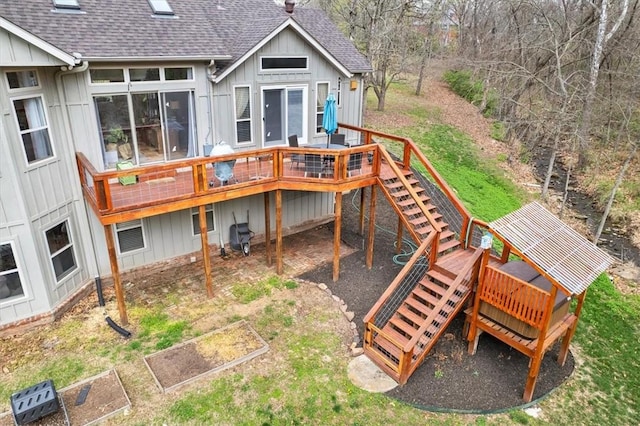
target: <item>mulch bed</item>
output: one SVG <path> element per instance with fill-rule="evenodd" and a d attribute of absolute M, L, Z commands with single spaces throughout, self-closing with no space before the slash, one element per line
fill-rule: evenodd
<path fill-rule="evenodd" d="M 244 321 L 240 321 L 183 343 L 145 357 L 144 361 L 160 389 L 164 392 L 168 392 L 199 378 L 205 375 L 227 369 L 260 355 L 268 350 L 268 344 Z"/>
<path fill-rule="evenodd" d="M 467 411 L 497 411 L 522 405 L 522 396 L 528 371 L 528 358 L 485 333 L 480 336 L 477 353 L 471 357 L 467 352 L 467 342 L 462 336 L 463 317 L 461 313 L 452 323 L 431 352 L 405 385 L 388 392 L 387 395 L 422 408 L 437 410 L 448 409 Z M 349 310 L 355 313 L 354 319 L 362 339 L 364 327 L 363 318 L 403 267 L 393 262 L 393 258 L 396 253 L 394 246 L 397 216 L 380 193 L 377 198 L 376 223 L 384 229 L 376 230 L 374 248 L 374 262 L 371 270 L 365 266 L 364 237 L 358 234 L 358 212 L 354 205 L 358 205 L 359 196 L 356 192 L 352 197 L 346 196 L 343 205 L 343 224 L 341 234 L 344 243 L 361 250 L 340 259 L 340 278 L 336 283 L 332 282 L 332 264 L 325 264 L 299 277 L 317 283 L 325 283 L 332 292 L 346 302 Z M 558 350 L 557 343 L 544 357 L 534 394 L 534 399 L 540 398 L 562 384 L 574 370 L 574 359 L 571 352 L 564 366 L 560 366 L 555 362 Z M 327 232 L 333 232 L 332 226 L 326 226 Z"/>

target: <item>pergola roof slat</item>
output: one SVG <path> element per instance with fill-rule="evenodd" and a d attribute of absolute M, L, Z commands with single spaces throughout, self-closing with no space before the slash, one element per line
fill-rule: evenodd
<path fill-rule="evenodd" d="M 598 275 L 604 271 L 614 262 L 609 255 L 575 231 L 538 203 L 533 202 L 489 224 L 489 228 L 506 240 L 530 260 L 556 280 L 564 289 L 572 294 L 579 294 L 585 291 Z"/>

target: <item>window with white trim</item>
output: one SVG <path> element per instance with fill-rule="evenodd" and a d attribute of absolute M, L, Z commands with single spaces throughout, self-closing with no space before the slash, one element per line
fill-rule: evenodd
<path fill-rule="evenodd" d="M 16 89 L 31 88 L 38 87 L 39 85 L 37 74 L 36 70 L 25 70 L 21 71 L 11 71 L 6 73 L 6 75 L 10 91 L 11 90 Z"/>
<path fill-rule="evenodd" d="M 56 281 L 59 282 L 79 267 L 76 262 L 71 233 L 69 220 L 66 220 L 45 231 L 45 234 Z"/>
<path fill-rule="evenodd" d="M 118 252 L 122 254 L 146 248 L 143 227 L 141 219 L 129 221 L 115 224 L 116 239 L 118 246 Z"/>
<path fill-rule="evenodd" d="M 261 71 L 280 70 L 293 70 L 308 69 L 308 59 L 306 56 L 300 57 L 278 57 L 264 56 L 260 58 L 261 62 Z"/>
<path fill-rule="evenodd" d="M 22 139 L 23 150 L 28 164 L 49 158 L 54 156 L 44 104 L 42 96 L 27 97 L 18 99 L 13 99 L 13 106 L 20 135 Z"/>
<path fill-rule="evenodd" d="M 236 142 L 241 143 L 252 142 L 251 117 L 251 88 L 248 86 L 236 86 L 234 89 L 234 102 L 235 120 Z"/>
<path fill-rule="evenodd" d="M 7 243 L 0 243 L 0 303 L 21 297 L 25 295 L 21 280 L 19 268 L 15 258 L 13 243 L 9 242 Z"/>
<path fill-rule="evenodd" d="M 215 225 L 213 209 L 213 204 L 209 204 L 205 206 L 205 211 L 207 226 L 207 231 L 210 232 L 215 231 Z M 199 212 L 199 208 L 192 208 L 191 211 L 192 216 L 193 232 L 193 236 L 200 235 Z"/>
<path fill-rule="evenodd" d="M 323 129 L 322 127 L 324 115 L 324 105 L 329 93 L 329 82 L 318 82 L 316 85 L 316 133 L 322 133 Z"/>
<path fill-rule="evenodd" d="M 338 107 L 341 106 L 342 92 L 342 78 L 340 77 L 338 77 L 337 89 L 336 98 L 336 104 Z"/>

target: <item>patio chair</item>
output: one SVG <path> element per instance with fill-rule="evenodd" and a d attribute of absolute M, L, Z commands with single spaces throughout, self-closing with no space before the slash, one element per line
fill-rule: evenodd
<path fill-rule="evenodd" d="M 330 144 L 345 145 L 346 145 L 346 134 L 335 133 L 331 135 L 330 136 Z"/>
<path fill-rule="evenodd" d="M 318 177 L 321 178 L 325 167 L 323 160 L 321 155 L 317 154 L 304 154 L 304 159 L 305 171 L 304 175 L 306 178 L 309 173 L 318 174 Z"/>
<path fill-rule="evenodd" d="M 290 157 L 291 164 L 290 168 L 292 169 L 293 168 L 293 164 L 295 161 L 297 169 L 299 166 L 299 164 L 305 160 L 304 154 L 291 154 L 291 159 Z M 299 147 L 297 135 L 292 135 L 288 137 L 288 142 L 290 147 L 294 148 L 298 148 Z"/>
<path fill-rule="evenodd" d="M 349 178 L 351 176 L 351 172 L 355 170 L 358 170 L 361 175 L 362 163 L 363 153 L 361 152 L 355 152 L 357 153 L 350 154 L 349 157 L 347 164 L 347 170 Z"/>

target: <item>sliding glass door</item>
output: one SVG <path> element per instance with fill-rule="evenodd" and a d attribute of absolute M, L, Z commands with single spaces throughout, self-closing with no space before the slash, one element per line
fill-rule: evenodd
<path fill-rule="evenodd" d="M 299 141 L 305 143 L 307 140 L 307 116 L 306 112 L 307 108 L 307 86 L 297 87 L 266 87 L 262 89 L 263 121 L 263 141 L 264 147 L 284 145 L 289 135 L 298 135 Z"/>

